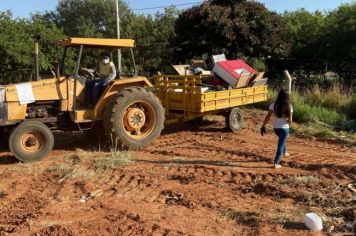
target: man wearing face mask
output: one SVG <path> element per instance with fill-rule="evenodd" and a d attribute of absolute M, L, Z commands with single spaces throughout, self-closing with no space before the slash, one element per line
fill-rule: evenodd
<path fill-rule="evenodd" d="M 91 80 L 92 81 L 87 81 L 85 87 L 85 102 L 91 105 L 95 105 L 96 103 L 100 98 L 108 83 L 112 81 L 116 78 L 116 69 L 114 64 L 110 59 L 110 54 L 106 52 L 104 52 L 100 54 L 100 59 L 97 66 L 95 70 L 95 73 L 99 74 L 99 79 Z"/>

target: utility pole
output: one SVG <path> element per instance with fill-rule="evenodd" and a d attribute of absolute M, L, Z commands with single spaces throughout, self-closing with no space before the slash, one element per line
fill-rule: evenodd
<path fill-rule="evenodd" d="M 119 0 L 116 0 L 116 9 L 117 25 L 117 38 L 119 39 L 121 38 L 120 33 L 120 22 L 119 5 Z M 121 73 L 121 49 L 118 49 L 118 69 L 120 75 Z"/>

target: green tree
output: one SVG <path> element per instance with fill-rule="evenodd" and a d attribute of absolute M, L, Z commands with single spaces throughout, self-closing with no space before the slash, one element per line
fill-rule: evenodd
<path fill-rule="evenodd" d="M 314 62 L 318 61 L 318 67 L 323 66 L 325 62 L 320 58 L 321 56 L 319 53 L 321 40 L 324 32 L 326 17 L 322 12 L 317 11 L 313 13 L 309 12 L 304 9 L 300 9 L 292 12 L 285 12 L 283 15 L 283 21 L 288 28 L 288 38 L 293 46 L 289 57 L 295 58 L 302 63 L 304 68 L 317 67 L 316 63 Z"/>
<path fill-rule="evenodd" d="M 173 51 L 169 43 L 175 36 L 174 27 L 175 21 L 178 16 L 178 10 L 173 7 L 168 8 L 162 13 L 157 12 L 154 16 L 148 15 L 136 15 L 133 21 L 133 28 L 135 29 L 134 38 L 137 39 L 138 55 L 141 68 L 150 74 L 154 74 L 159 70 L 163 70 L 172 64 Z"/>
<path fill-rule="evenodd" d="M 49 12 L 45 14 L 45 18 L 56 23 L 59 27 L 63 28 L 65 34 L 74 37 L 99 37 L 116 38 L 117 33 L 116 20 L 116 0 L 60 0 L 55 11 Z M 131 22 L 134 15 L 125 2 L 121 0 L 118 0 L 121 26 L 122 38 L 130 38 L 132 34 Z"/>
<path fill-rule="evenodd" d="M 323 49 L 322 47 L 323 54 L 327 58 L 329 66 L 333 69 L 355 69 L 356 61 L 356 2 L 342 5 L 340 7 L 333 11 L 328 14 L 325 26 L 323 30 L 324 34 L 322 35 L 323 39 Z"/>
<path fill-rule="evenodd" d="M 14 19 L 10 11 L 0 13 L 0 30 L 1 34 L 0 41 L 0 53 L 2 60 L 0 66 L 1 82 L 15 82 L 30 78 L 30 76 L 34 70 L 33 47 L 33 38 L 35 34 L 40 33 L 41 37 L 40 48 L 40 69 L 43 71 L 47 71 L 52 68 L 53 62 L 58 61 L 62 50 L 55 45 L 55 41 L 65 37 L 62 30 L 58 29 L 55 24 L 46 22 L 38 15 L 34 15 L 31 19 Z"/>
<path fill-rule="evenodd" d="M 176 21 L 175 30 L 176 36 L 173 42 L 177 49 L 175 53 L 177 59 L 180 61 L 202 55 L 220 52 L 224 52 L 228 57 L 232 58 L 242 54 L 248 57 L 263 58 L 268 56 L 283 55 L 288 54 L 289 46 L 284 37 L 286 33 L 286 29 L 283 24 L 279 15 L 273 12 L 267 10 L 263 4 L 252 1 L 241 0 L 217 1 L 206 2 L 199 6 L 193 7 L 181 13 Z"/>
<path fill-rule="evenodd" d="M 167 8 L 164 13 L 157 13 L 154 15 L 136 15 L 132 12 L 124 1 L 119 0 L 121 35 L 122 38 L 131 38 L 135 39 L 138 47 L 136 51 L 136 60 L 142 72 L 145 71 L 151 74 L 156 73 L 157 69 L 161 68 L 169 63 L 171 56 L 171 50 L 168 44 L 169 40 L 174 34 L 174 23 L 178 15 L 178 11 L 174 8 Z M 69 36 L 86 37 L 97 37 L 116 38 L 116 11 L 115 0 L 60 0 L 55 11 L 49 12 L 43 17 L 48 20 L 56 23 L 58 27 L 63 28 L 64 32 Z"/>
<path fill-rule="evenodd" d="M 287 12 L 283 14 L 283 21 L 286 25 L 288 29 L 288 37 L 293 46 L 289 57 L 294 58 L 293 66 L 295 69 L 311 71 L 319 71 L 332 70 L 338 72 L 341 77 L 347 81 L 350 81 L 356 77 L 354 72 L 356 60 L 356 3 L 346 4 L 340 6 L 336 9 L 329 12 L 309 12 L 304 9 L 291 12 Z"/>

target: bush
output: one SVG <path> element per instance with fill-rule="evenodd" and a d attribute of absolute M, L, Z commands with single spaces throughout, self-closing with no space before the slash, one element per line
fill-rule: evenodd
<path fill-rule="evenodd" d="M 348 92 L 342 90 L 338 84 L 335 84 L 331 89 L 323 91 L 321 91 L 318 85 L 314 86 L 312 90 L 309 90 L 304 94 L 305 100 L 308 104 L 311 104 L 316 105 L 334 110 L 343 111 L 349 99 Z"/>
<path fill-rule="evenodd" d="M 337 127 L 339 128 L 346 119 L 346 116 L 352 117 L 356 117 L 356 93 L 347 103 L 347 97 L 345 94 L 337 93 L 338 89 L 336 88 L 328 92 L 324 93 L 320 91 L 319 87 L 315 87 L 313 90 L 309 91 L 302 95 L 296 91 L 293 91 L 291 95 L 291 100 L 293 107 L 293 117 L 295 121 L 306 123 L 316 123 L 320 122 L 325 124 L 329 126 Z M 270 104 L 276 100 L 279 91 L 273 90 L 269 90 L 268 99 L 266 102 L 259 103 L 258 105 L 253 106 L 259 108 L 266 110 Z M 342 107 L 347 107 L 347 113 L 343 111 Z"/>
<path fill-rule="evenodd" d="M 321 122 L 329 125 L 336 126 L 340 126 L 342 122 L 346 119 L 346 115 L 335 110 L 333 110 L 326 108 L 318 106 L 311 105 L 302 100 L 304 99 L 298 98 L 300 99 L 293 99 L 293 106 L 294 110 L 293 117 L 294 115 L 294 120 L 302 122 Z"/>
<path fill-rule="evenodd" d="M 356 119 L 356 94 L 353 94 L 347 103 L 345 107 L 345 112 L 350 119 Z"/>
<path fill-rule="evenodd" d="M 316 122 L 317 120 L 316 116 L 312 111 L 312 110 L 311 106 L 303 102 L 294 102 L 293 105 L 294 110 L 293 114 L 293 118 L 295 121 L 304 122 Z"/>

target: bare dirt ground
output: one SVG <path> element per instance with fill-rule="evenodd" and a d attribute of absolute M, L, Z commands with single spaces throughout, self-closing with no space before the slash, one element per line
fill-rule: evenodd
<path fill-rule="evenodd" d="M 352 190 L 356 183 L 356 151 L 355 147 L 321 141 L 314 139 L 302 139 L 291 135 L 288 141 L 288 149 L 292 156 L 283 158 L 283 169 L 271 169 L 277 140 L 270 128 L 267 136 L 261 137 L 258 132 L 259 126 L 263 118 L 263 112 L 256 110 L 245 110 L 246 127 L 237 134 L 227 132 L 223 118 L 209 116 L 202 126 L 198 127 L 187 124 L 181 124 L 167 128 L 155 144 L 144 151 L 125 153 L 114 155 L 97 141 L 82 134 L 56 134 L 57 143 L 55 149 L 50 156 L 41 162 L 30 164 L 19 163 L 7 152 L 2 151 L 0 155 L 0 235 L 325 235 L 329 226 L 334 226 L 333 234 L 352 235 L 355 229 L 356 205 L 356 193 Z M 325 231 L 312 234 L 303 224 L 304 213 L 315 212 L 323 218 Z"/>

